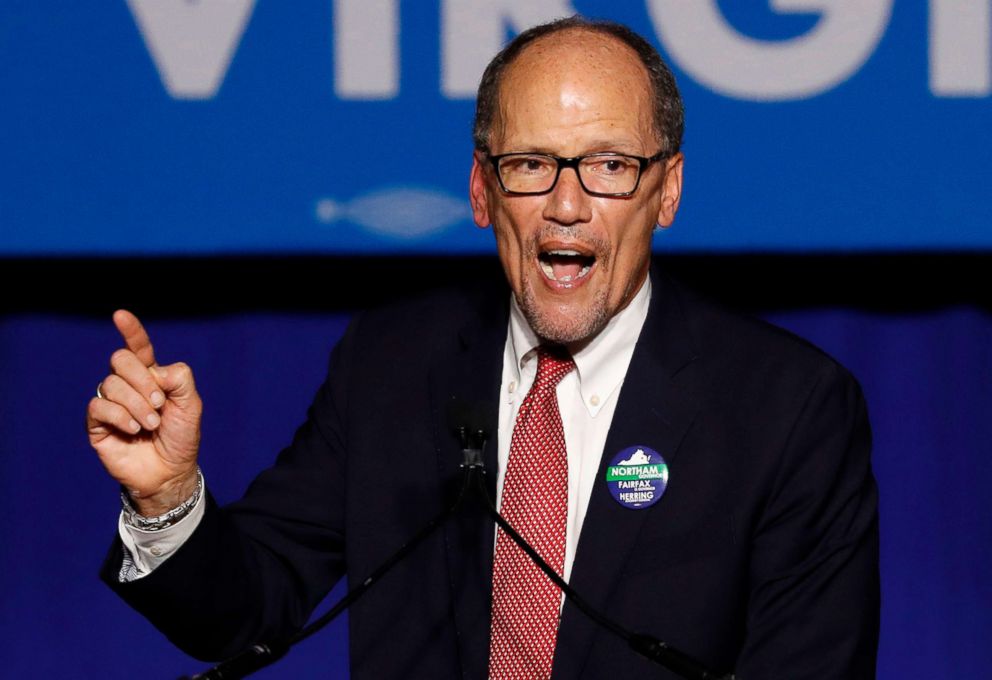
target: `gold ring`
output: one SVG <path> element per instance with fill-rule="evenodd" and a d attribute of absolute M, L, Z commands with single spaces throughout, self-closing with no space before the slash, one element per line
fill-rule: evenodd
<path fill-rule="evenodd" d="M 102 381 L 97 385 L 96 392 L 96 396 L 101 399 L 105 398 L 101 390 L 102 385 Z"/>

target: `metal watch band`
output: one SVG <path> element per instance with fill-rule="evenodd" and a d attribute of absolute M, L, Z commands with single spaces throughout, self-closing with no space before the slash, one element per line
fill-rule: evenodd
<path fill-rule="evenodd" d="M 160 531 L 176 524 L 188 514 L 196 504 L 202 492 L 204 481 L 202 472 L 197 465 L 197 485 L 192 495 L 183 503 L 164 514 L 154 517 L 147 517 L 138 513 L 131 504 L 127 491 L 122 488 L 121 497 L 123 516 L 125 524 L 142 531 Z"/>

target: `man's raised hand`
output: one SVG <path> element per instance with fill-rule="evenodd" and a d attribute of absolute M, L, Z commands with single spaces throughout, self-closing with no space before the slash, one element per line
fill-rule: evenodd
<path fill-rule="evenodd" d="M 111 355 L 111 371 L 99 385 L 101 395 L 89 400 L 86 419 L 89 439 L 109 473 L 127 489 L 138 512 L 146 516 L 157 516 L 181 504 L 194 492 L 197 480 L 196 461 L 200 438 L 202 402 L 196 390 L 191 369 L 183 362 L 161 366 L 156 363 L 151 342 L 140 321 L 128 311 L 121 309 L 114 312 L 113 319 L 126 344 Z"/>

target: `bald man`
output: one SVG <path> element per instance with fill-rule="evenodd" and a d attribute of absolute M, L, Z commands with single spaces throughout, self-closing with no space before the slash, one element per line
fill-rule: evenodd
<path fill-rule="evenodd" d="M 87 413 L 90 440 L 110 474 L 128 490 L 119 535 L 104 565 L 104 580 L 188 653 L 211 660 L 297 629 L 340 576 L 357 583 L 447 503 L 459 478 L 460 447 L 445 413 L 452 399 L 494 403 L 485 458 L 490 489 L 503 510 L 574 589 L 624 626 L 658 636 L 719 672 L 755 679 L 874 678 L 879 603 L 876 489 L 870 466 L 870 432 L 860 388 L 843 367 L 804 341 L 758 321 L 735 316 L 699 298 L 651 265 L 652 232 L 673 224 L 682 191 L 682 105 L 673 77 L 651 45 L 621 25 L 572 18 L 536 27 L 518 36 L 488 65 L 478 93 L 469 199 L 477 225 L 492 228 L 506 281 L 478 281 L 356 317 L 331 355 L 327 376 L 293 441 L 236 504 L 219 509 L 197 467 L 201 407 L 189 366 L 156 364 L 150 340 L 136 317 L 121 309 L 113 317 L 125 340 Z M 353 678 L 529 678 L 676 677 L 635 654 L 568 604 L 478 509 L 467 509 L 401 564 L 349 612 Z"/>

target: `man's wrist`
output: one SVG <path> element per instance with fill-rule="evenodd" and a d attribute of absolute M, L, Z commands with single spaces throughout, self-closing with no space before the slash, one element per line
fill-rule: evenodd
<path fill-rule="evenodd" d="M 138 506 L 123 486 L 121 490 L 122 511 L 125 524 L 138 530 L 154 532 L 173 526 L 187 516 L 196 504 L 202 494 L 204 483 L 202 473 L 198 465 L 195 470 L 192 490 L 183 490 L 189 488 L 190 483 L 181 483 L 177 488 L 176 503 L 168 504 L 155 515 L 146 514 L 148 505 Z"/>

